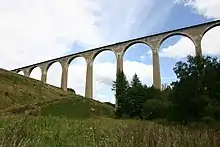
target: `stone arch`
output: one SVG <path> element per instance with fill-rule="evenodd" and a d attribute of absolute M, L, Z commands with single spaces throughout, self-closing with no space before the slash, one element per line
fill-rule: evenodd
<path fill-rule="evenodd" d="M 39 80 L 41 80 L 42 71 L 40 67 L 37 65 L 35 65 L 29 69 L 29 77 Z M 40 71 L 40 76 L 38 77 L 32 77 L 33 71 L 34 70 L 36 69 L 39 69 Z"/>
<path fill-rule="evenodd" d="M 191 35 L 183 32 L 173 32 L 171 33 L 170 33 L 166 35 L 160 40 L 158 46 L 158 50 L 160 48 L 164 41 L 171 37 L 179 35 L 179 36 L 186 37 L 192 41 L 195 47 L 196 47 L 196 42 L 191 38 L 193 37 L 189 36 Z"/>
<path fill-rule="evenodd" d="M 36 65 L 35 65 L 30 68 L 29 69 L 29 74 L 31 74 L 31 73 L 34 69 L 39 67 L 41 70 L 40 66 Z"/>
<path fill-rule="evenodd" d="M 79 55 L 74 55 L 68 58 L 67 61 L 68 67 L 70 63 L 71 65 L 71 62 L 77 58 L 81 58 L 81 57 L 86 61 L 85 57 L 83 56 L 81 55 L 83 54 L 77 54 Z"/>
<path fill-rule="evenodd" d="M 105 51 L 110 51 L 114 53 L 117 58 L 117 55 L 115 51 L 109 47 L 109 48 L 100 49 L 98 50 L 93 54 L 91 59 L 92 59 L 93 62 L 97 56 L 101 53 Z"/>
<path fill-rule="evenodd" d="M 24 75 L 24 71 L 22 70 L 16 70 L 18 71 L 14 71 L 18 74 L 23 75 Z M 22 74 L 21 73 L 22 71 Z"/>
<path fill-rule="evenodd" d="M 209 26 L 202 32 L 201 37 L 202 39 L 206 33 L 213 28 L 218 27 L 216 26 L 220 26 L 220 21 L 216 23 Z"/>
<path fill-rule="evenodd" d="M 53 61 L 51 61 L 47 63 L 46 67 L 46 71 L 48 71 L 48 70 L 51 66 L 53 64 L 57 62 L 62 66 L 63 65 L 59 62 L 61 61 L 55 60 Z"/>
<path fill-rule="evenodd" d="M 193 55 L 197 54 L 196 53 L 196 47 L 192 40 L 188 37 L 184 35 L 180 34 L 167 34 L 165 38 L 166 38 L 160 45 L 158 49 L 160 58 L 160 64 L 159 69 L 160 67 L 161 83 L 164 84 L 169 84 L 172 82 L 177 80 L 176 75 L 173 70 L 173 69 L 175 66 L 176 62 L 181 61 L 179 60 L 184 61 L 186 60 L 186 56 L 190 54 Z"/>
<path fill-rule="evenodd" d="M 207 55 L 211 56 L 220 57 L 220 47 L 219 49 L 220 44 L 218 40 L 217 40 L 220 36 L 220 23 L 216 24 L 211 25 L 205 29 L 206 30 L 202 33 L 201 44 L 201 50 L 203 51 L 203 55 Z"/>
<path fill-rule="evenodd" d="M 128 49 L 130 47 L 133 45 L 141 43 L 142 44 L 144 44 L 150 47 L 151 51 L 152 49 L 152 48 L 150 44 L 144 41 L 136 40 L 138 41 L 132 41 L 125 45 L 125 46 L 122 51 L 122 57 L 123 57 L 125 53 Z"/>
<path fill-rule="evenodd" d="M 109 90 L 112 88 L 112 81 L 114 81 L 116 77 L 116 60 L 117 58 L 114 51 L 106 49 L 107 50 L 102 50 L 97 53 L 95 59 L 94 57 L 93 66 L 93 76 L 92 74 L 93 87 L 92 91 L 94 99 L 97 100 L 104 102 L 103 100 L 110 101 L 115 104 L 115 100 L 113 91 Z M 108 97 L 104 97 L 107 95 L 108 95 Z"/>
<path fill-rule="evenodd" d="M 133 41 L 135 42 L 130 42 L 125 48 L 124 52 L 123 53 L 123 70 L 128 80 L 131 81 L 134 74 L 137 74 L 143 84 L 150 86 L 153 84 L 153 61 L 151 51 L 152 53 L 152 48 L 150 44 L 143 41 Z"/>
<path fill-rule="evenodd" d="M 76 55 L 78 56 L 74 56 L 68 59 L 68 71 L 67 88 L 69 88 L 74 89 L 75 93 L 80 95 L 85 96 L 85 91 L 86 75 L 86 66 L 87 68 L 86 62 L 86 58 L 81 55 Z M 79 61 L 81 62 L 76 62 Z"/>
<path fill-rule="evenodd" d="M 49 62 L 46 67 L 47 74 L 47 78 L 46 83 L 59 87 L 61 86 L 62 72 L 62 65 L 59 60 L 55 60 L 50 62 Z M 51 74 L 51 70 L 53 71 L 54 70 L 56 66 L 51 69 L 51 65 L 52 67 L 54 64 L 58 64 L 59 66 L 58 68 L 60 69 L 58 70 L 59 72 L 56 71 L 56 73 L 52 75 L 49 74 Z M 53 76 L 53 79 L 50 77 Z"/>

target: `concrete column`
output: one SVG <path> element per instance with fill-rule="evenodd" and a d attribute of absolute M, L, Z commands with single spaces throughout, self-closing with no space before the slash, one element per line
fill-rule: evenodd
<path fill-rule="evenodd" d="M 41 81 L 45 83 L 46 83 L 47 79 L 47 70 L 45 66 L 43 67 L 41 67 Z"/>
<path fill-rule="evenodd" d="M 198 56 L 202 56 L 201 42 L 202 38 L 199 37 L 199 38 L 195 40 L 195 45 L 196 55 Z"/>
<path fill-rule="evenodd" d="M 61 88 L 65 91 L 67 91 L 67 87 L 68 73 L 68 66 L 67 62 L 63 62 L 62 64 L 61 62 L 62 67 L 62 71 L 61 84 Z"/>
<path fill-rule="evenodd" d="M 115 53 L 117 54 L 116 58 L 117 62 L 117 66 L 116 69 L 117 67 L 116 72 L 117 72 L 116 75 L 120 72 L 123 71 L 123 56 L 122 52 L 118 52 L 120 53 Z"/>
<path fill-rule="evenodd" d="M 93 60 L 91 59 L 85 59 L 87 60 L 87 64 L 86 77 L 85 92 L 85 97 L 87 98 L 91 98 L 92 100 L 93 96 Z"/>
<path fill-rule="evenodd" d="M 159 56 L 158 49 L 154 49 L 153 51 L 152 49 L 153 61 L 153 86 L 158 89 L 161 89 L 161 80 L 160 69 Z"/>
<path fill-rule="evenodd" d="M 122 70 L 123 72 L 123 53 L 121 50 L 120 52 L 116 52 L 117 67 L 116 68 L 116 79 L 119 72 L 120 73 Z M 116 98 L 115 100 L 115 111 L 116 111 L 118 107 L 118 103 Z"/>

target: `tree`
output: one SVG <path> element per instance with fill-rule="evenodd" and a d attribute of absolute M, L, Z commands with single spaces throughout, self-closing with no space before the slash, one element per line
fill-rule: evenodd
<path fill-rule="evenodd" d="M 127 102 L 127 92 L 129 88 L 129 82 L 127 80 L 126 76 L 125 76 L 123 71 L 120 71 L 122 72 L 117 73 L 116 81 L 113 81 L 113 86 L 112 90 L 115 91 L 116 105 L 115 103 L 116 111 L 116 117 L 122 117 L 123 114 L 128 113 L 126 112 L 127 106 L 126 108 Z"/>
<path fill-rule="evenodd" d="M 214 110 L 209 108 L 213 108 L 212 106 L 214 101 L 218 101 L 219 97 L 220 79 L 218 75 L 220 74 L 219 69 L 219 63 L 216 58 L 196 56 L 195 57 L 191 56 L 187 56 L 187 62 L 177 62 L 174 68 L 174 72 L 177 74 L 178 81 L 172 83 L 173 89 L 170 96 L 172 101 L 173 105 L 171 113 L 172 119 L 178 120 L 187 123 L 188 121 L 201 119 L 200 118 L 212 115 Z M 209 110 L 213 110 L 212 112 Z"/>
<path fill-rule="evenodd" d="M 137 117 L 142 118 L 143 114 L 142 116 L 142 104 L 144 103 L 145 99 L 145 94 L 143 86 L 136 73 L 135 73 L 133 77 L 131 82 L 131 86 L 128 90 L 128 102 L 127 106 L 129 107 L 129 113 L 130 117 Z"/>

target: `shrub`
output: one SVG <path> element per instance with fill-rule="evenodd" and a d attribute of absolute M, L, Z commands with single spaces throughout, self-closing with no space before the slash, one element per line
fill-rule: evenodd
<path fill-rule="evenodd" d="M 160 100 L 154 99 L 150 99 L 148 100 L 144 103 L 142 107 L 142 111 L 143 119 L 146 119 L 151 120 L 157 118 L 165 118 L 167 113 L 168 104 L 165 103 L 167 102 L 163 102 Z"/>

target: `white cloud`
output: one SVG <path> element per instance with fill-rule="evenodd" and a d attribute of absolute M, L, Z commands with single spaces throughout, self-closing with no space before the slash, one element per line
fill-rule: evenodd
<path fill-rule="evenodd" d="M 176 3 L 183 4 L 186 6 L 193 8 L 195 12 L 207 18 L 216 19 L 220 19 L 220 1 L 218 0 L 209 0 L 207 3 L 207 0 L 175 0 Z M 191 41 L 187 38 L 186 37 L 182 38 L 175 44 L 171 45 L 167 48 L 163 48 L 161 52 L 160 51 L 160 56 L 165 57 L 175 58 L 177 59 L 185 57 L 189 54 L 195 54 L 195 48 Z M 201 43 L 203 55 L 211 55 L 213 56 L 220 55 L 220 47 L 219 49 L 220 43 L 218 39 L 219 37 L 220 39 L 220 27 L 215 27 L 207 32 L 204 36 Z"/>
<path fill-rule="evenodd" d="M 208 0 L 174 0 L 178 3 L 184 4 L 186 6 L 192 7 L 197 13 L 206 17 L 209 18 L 219 19 L 220 17 L 220 1 L 218 0 L 212 0 L 206 1 Z"/>
<path fill-rule="evenodd" d="M 92 15 L 92 9 L 98 9 L 97 3 L 92 3 L 88 0 L 83 0 L 83 3 L 76 0 L 48 1 L 46 2 L 42 0 L 32 1 L 24 0 L 20 2 L 16 2 L 15 0 L 10 0 L 6 1 L 0 0 L 0 41 L 1 39 L 0 49 L 1 67 L 9 68 L 13 68 L 29 64 L 38 62 L 63 55 L 71 50 L 71 44 L 76 40 L 85 44 L 94 45 L 98 45 L 102 42 L 105 42 L 101 36 L 100 31 L 97 26 L 93 25 L 98 18 Z"/>
<path fill-rule="evenodd" d="M 167 47 L 161 49 L 160 53 L 160 57 L 164 57 L 173 58 L 177 60 L 178 60 L 185 57 L 190 54 L 193 55 L 195 55 L 195 47 L 193 43 L 189 38 L 185 37 L 181 37 L 175 44 L 170 45 Z M 203 55 L 209 55 L 213 56 L 220 55 L 220 43 L 218 39 L 220 38 L 220 26 L 217 26 L 208 31 L 203 37 L 202 39 L 201 46 Z M 220 13 L 220 8 L 219 11 Z"/>
<path fill-rule="evenodd" d="M 175 44 L 167 46 L 169 47 L 164 48 L 163 47 L 161 51 L 160 52 L 160 57 L 164 57 L 173 58 L 178 60 L 184 57 L 185 57 L 190 54 L 193 55 L 195 55 L 195 47 L 193 43 L 189 38 L 185 37 L 181 37 L 179 41 Z"/>
<path fill-rule="evenodd" d="M 0 0 L 0 56 L 1 60 L 0 65 L 1 68 L 11 69 L 39 62 L 64 55 L 73 52 L 80 51 L 72 47 L 75 42 L 81 43 L 84 48 L 98 47 L 98 46 L 123 40 L 130 39 L 130 36 L 144 35 L 158 25 L 162 25 L 166 19 L 173 5 L 172 3 L 164 3 L 164 7 L 160 8 L 161 13 L 157 13 L 157 11 L 151 12 L 159 7 L 155 7 L 156 1 L 152 0 L 138 0 L 134 1 L 120 0 L 122 1 L 115 0 L 111 1 L 95 0 L 47 0 L 49 1 L 39 0 L 32 1 L 26 0 Z M 110 85 L 110 80 L 114 78 L 115 67 L 109 63 L 100 64 L 97 68 L 102 70 L 97 75 L 97 81 L 105 84 L 106 85 Z M 78 64 L 74 65 L 74 69 L 77 68 L 77 73 L 70 68 L 70 73 L 73 73 L 75 79 L 68 79 L 71 81 L 68 86 L 72 87 L 75 83 L 75 89 L 84 95 L 85 80 L 81 76 L 85 70 Z M 59 65 L 54 64 L 49 71 L 47 79 L 49 83 L 59 86 L 61 79 L 61 71 Z M 30 77 L 40 79 L 40 70 L 34 70 Z M 106 65 L 111 68 L 104 70 L 102 69 Z M 97 87 L 100 86 L 106 90 L 105 86 L 98 84 Z M 148 26 L 143 25 L 147 21 Z M 146 31 L 138 31 L 140 28 Z M 154 19 L 156 14 L 158 19 Z M 107 71 L 112 74 L 106 74 Z M 143 68 L 142 64 L 138 65 Z M 106 95 L 101 93 L 98 95 Z M 105 97 L 112 97 L 111 93 L 110 96 Z M 137 63 L 131 63 L 137 65 Z"/>
<path fill-rule="evenodd" d="M 219 42 L 220 34 L 220 26 L 213 28 L 207 32 L 204 36 L 202 40 L 202 50 L 205 55 L 210 55 L 214 56 L 216 55 L 220 55 L 220 40 Z"/>

